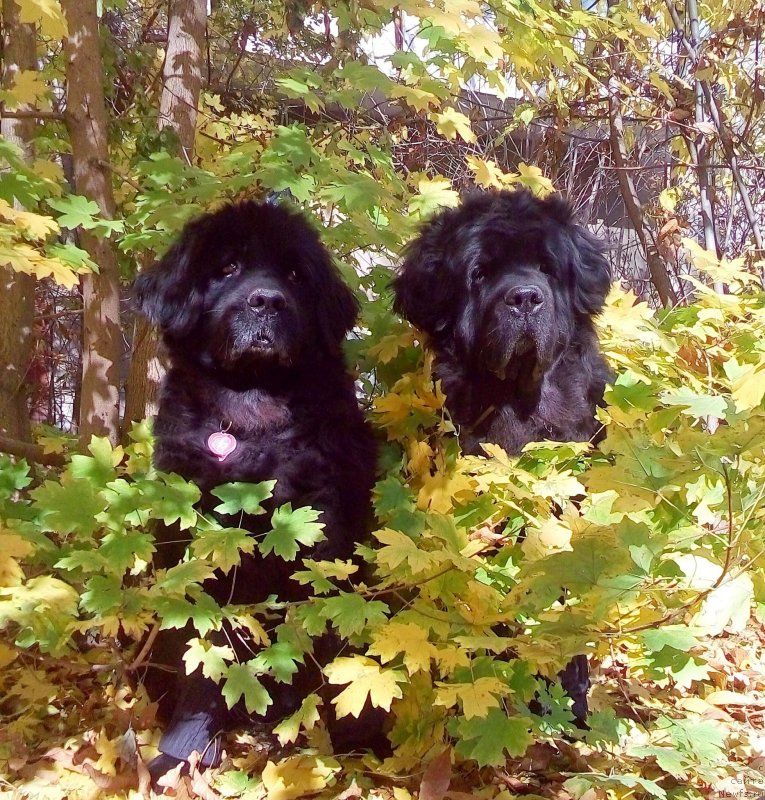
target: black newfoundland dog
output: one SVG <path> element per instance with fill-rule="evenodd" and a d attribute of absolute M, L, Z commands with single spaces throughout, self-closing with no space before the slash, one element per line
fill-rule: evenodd
<path fill-rule="evenodd" d="M 226 207 L 191 222 L 159 264 L 139 276 L 134 287 L 139 309 L 161 330 L 172 364 L 164 383 L 155 427 L 157 467 L 196 482 L 203 491 L 203 508 L 209 511 L 219 502 L 208 491 L 223 482 L 276 480 L 273 498 L 264 504 L 268 511 L 289 502 L 293 508 L 310 506 L 320 511 L 326 538 L 298 556 L 330 560 L 348 558 L 367 530 L 375 468 L 375 444 L 357 404 L 354 385 L 343 360 L 342 343 L 357 317 L 357 302 L 340 277 L 315 231 L 300 214 L 277 205 L 249 201 Z M 191 629 L 161 634 L 150 659 L 178 669 L 173 679 L 156 669 L 146 674 L 150 692 L 165 694 L 159 709 L 170 719 L 159 746 L 162 754 L 149 767 L 155 778 L 197 751 L 203 754 L 203 766 L 219 761 L 219 733 L 236 725 L 235 713 L 229 712 L 217 685 L 197 672 L 186 677 L 181 660 L 187 639 L 196 634 Z M 258 603 L 275 594 L 282 600 L 302 599 L 308 591 L 289 577 L 300 565 L 256 552 L 243 557 L 240 567 L 205 583 L 205 590 L 220 603 Z M 274 702 L 265 718 L 273 721 L 294 711 L 302 698 L 316 690 L 320 677 L 317 666 L 300 671 L 291 685 L 269 683 Z M 269 531 L 269 515 L 237 517 L 227 523 L 258 535 Z M 159 562 L 166 567 L 183 556 L 183 543 L 160 545 Z"/>
<path fill-rule="evenodd" d="M 496 444 L 515 455 L 529 442 L 538 440 L 573 441 L 597 440 L 601 429 L 594 416 L 610 373 L 600 351 L 592 320 L 602 309 L 611 281 L 610 268 L 598 240 L 574 223 L 571 207 L 557 195 L 540 200 L 526 190 L 481 193 L 469 197 L 458 208 L 446 210 L 427 223 L 406 252 L 403 266 L 394 281 L 395 309 L 428 336 L 428 342 L 436 357 L 435 375 L 441 380 L 449 412 L 458 427 L 464 452 L 478 455 L 482 441 Z M 577 656 L 562 674 L 562 682 L 574 700 L 574 713 L 580 720 L 587 714 L 586 695 L 589 682 L 586 658 Z"/>

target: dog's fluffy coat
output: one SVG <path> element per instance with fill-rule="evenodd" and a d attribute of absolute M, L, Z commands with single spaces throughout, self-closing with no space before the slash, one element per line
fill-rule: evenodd
<path fill-rule="evenodd" d="M 441 380 L 448 410 L 458 426 L 464 452 L 479 454 L 481 442 L 496 443 L 515 455 L 529 442 L 547 439 L 559 441 L 597 441 L 602 431 L 594 416 L 610 373 L 598 345 L 592 318 L 601 310 L 610 287 L 611 271 L 599 241 L 575 223 L 569 204 L 557 195 L 540 200 L 526 190 L 476 193 L 456 208 L 445 210 L 427 223 L 406 250 L 404 262 L 394 282 L 395 309 L 426 334 L 435 356 L 435 376 Z M 585 656 L 576 656 L 560 675 L 562 684 L 572 698 L 574 714 L 580 722 L 587 715 L 588 666 Z"/>
<path fill-rule="evenodd" d="M 209 511 L 219 502 L 208 491 L 223 482 L 276 480 L 273 498 L 264 505 L 268 511 L 290 502 L 293 508 L 310 506 L 320 511 L 326 538 L 310 549 L 302 548 L 298 558 L 347 559 L 368 528 L 376 446 L 357 404 L 353 380 L 346 372 L 341 343 L 357 317 L 357 302 L 338 274 L 316 232 L 300 214 L 280 206 L 250 202 L 226 206 L 189 224 L 159 264 L 139 276 L 134 289 L 139 309 L 160 328 L 172 365 L 164 381 L 156 425 L 155 465 L 196 482 L 203 491 L 203 508 Z M 217 685 L 197 673 L 185 677 L 180 659 L 187 639 L 193 631 L 162 635 L 152 660 L 170 663 L 179 670 L 175 680 L 153 673 L 154 684 L 165 690 L 163 706 L 170 719 L 159 747 L 163 753 L 152 772 L 156 774 L 196 750 L 205 753 L 204 764 L 217 761 L 216 734 L 235 724 Z M 206 582 L 204 589 L 220 603 L 257 603 L 274 594 L 284 601 L 306 597 L 307 589 L 289 578 L 301 562 L 252 555 L 245 555 L 239 568 Z M 292 686 L 272 683 L 273 704 L 268 719 L 291 713 L 304 695 L 314 692 L 319 676 L 307 668 L 297 674 Z M 236 449 L 221 462 L 211 450 L 207 437 L 221 430 L 236 438 Z M 269 530 L 269 515 L 237 517 L 226 523 L 259 534 Z M 182 556 L 184 546 L 160 545 L 160 563 L 171 564 Z"/>
<path fill-rule="evenodd" d="M 585 441 L 596 435 L 595 408 L 602 398 L 609 371 L 599 349 L 592 319 L 602 308 L 610 283 L 610 267 L 597 240 L 574 222 L 569 205 L 557 195 L 540 201 L 527 191 L 477 193 L 456 208 L 443 211 L 427 224 L 407 249 L 403 265 L 394 282 L 396 310 L 426 334 L 436 357 L 436 375 L 442 382 L 451 416 L 460 427 L 463 450 L 476 454 L 482 441 L 496 443 L 517 454 L 527 442 L 546 439 Z"/>

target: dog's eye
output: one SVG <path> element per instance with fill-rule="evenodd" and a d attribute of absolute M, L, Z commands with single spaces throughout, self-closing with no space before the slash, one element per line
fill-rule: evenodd
<path fill-rule="evenodd" d="M 240 268 L 239 264 L 235 262 L 231 262 L 224 267 L 221 271 L 224 277 L 229 277 L 237 273 Z"/>
<path fill-rule="evenodd" d="M 475 266 L 470 270 L 469 274 L 469 278 L 472 283 L 477 283 L 481 281 L 485 276 L 485 269 L 481 266 Z"/>
<path fill-rule="evenodd" d="M 289 272 L 287 277 L 289 281 L 293 283 L 297 283 L 301 280 L 297 270 L 293 269 Z"/>

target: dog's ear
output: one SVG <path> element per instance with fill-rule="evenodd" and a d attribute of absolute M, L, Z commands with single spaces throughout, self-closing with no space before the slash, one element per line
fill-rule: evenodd
<path fill-rule="evenodd" d="M 202 296 L 193 279 L 191 265 L 193 254 L 193 234 L 186 232 L 170 249 L 159 262 L 145 270 L 138 276 L 133 285 L 132 294 L 136 308 L 165 334 L 177 338 L 189 332 L 198 321 L 202 305 Z"/>
<path fill-rule="evenodd" d="M 574 305 L 577 311 L 590 315 L 598 314 L 602 309 L 611 286 L 612 275 L 610 263 L 604 255 L 604 245 L 600 240 L 578 225 L 569 227 L 567 238 L 570 246 L 569 261 L 572 276 Z"/>
<path fill-rule="evenodd" d="M 360 306 L 352 291 L 344 282 L 323 246 L 317 244 L 317 250 L 313 257 L 316 268 L 315 272 L 322 276 L 321 284 L 317 288 L 319 302 L 322 307 L 318 317 L 319 331 L 328 349 L 335 350 L 353 327 L 359 314 Z"/>
<path fill-rule="evenodd" d="M 394 295 L 394 311 L 430 336 L 435 336 L 449 326 L 449 321 L 445 312 L 451 305 L 455 279 L 446 276 L 446 255 L 443 244 L 441 226 L 430 222 L 420 234 L 407 245 L 404 251 L 404 259 L 392 284 Z"/>
<path fill-rule="evenodd" d="M 552 256 L 565 265 L 565 270 L 572 292 L 574 307 L 577 312 L 589 315 L 595 315 L 601 311 L 610 288 L 612 276 L 610 264 L 604 255 L 605 248 L 602 242 L 579 225 L 575 224 L 573 210 L 568 202 L 559 195 L 551 195 L 542 202 L 546 215 L 557 223 L 559 236 L 553 238 L 551 245 L 554 250 Z"/>

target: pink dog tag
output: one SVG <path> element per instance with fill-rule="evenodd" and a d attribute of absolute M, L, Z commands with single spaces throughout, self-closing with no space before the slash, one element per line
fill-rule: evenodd
<path fill-rule="evenodd" d="M 234 436 L 226 432 L 218 431 L 210 435 L 207 440 L 208 449 L 217 457 L 220 462 L 224 461 L 237 447 L 237 441 Z"/>

